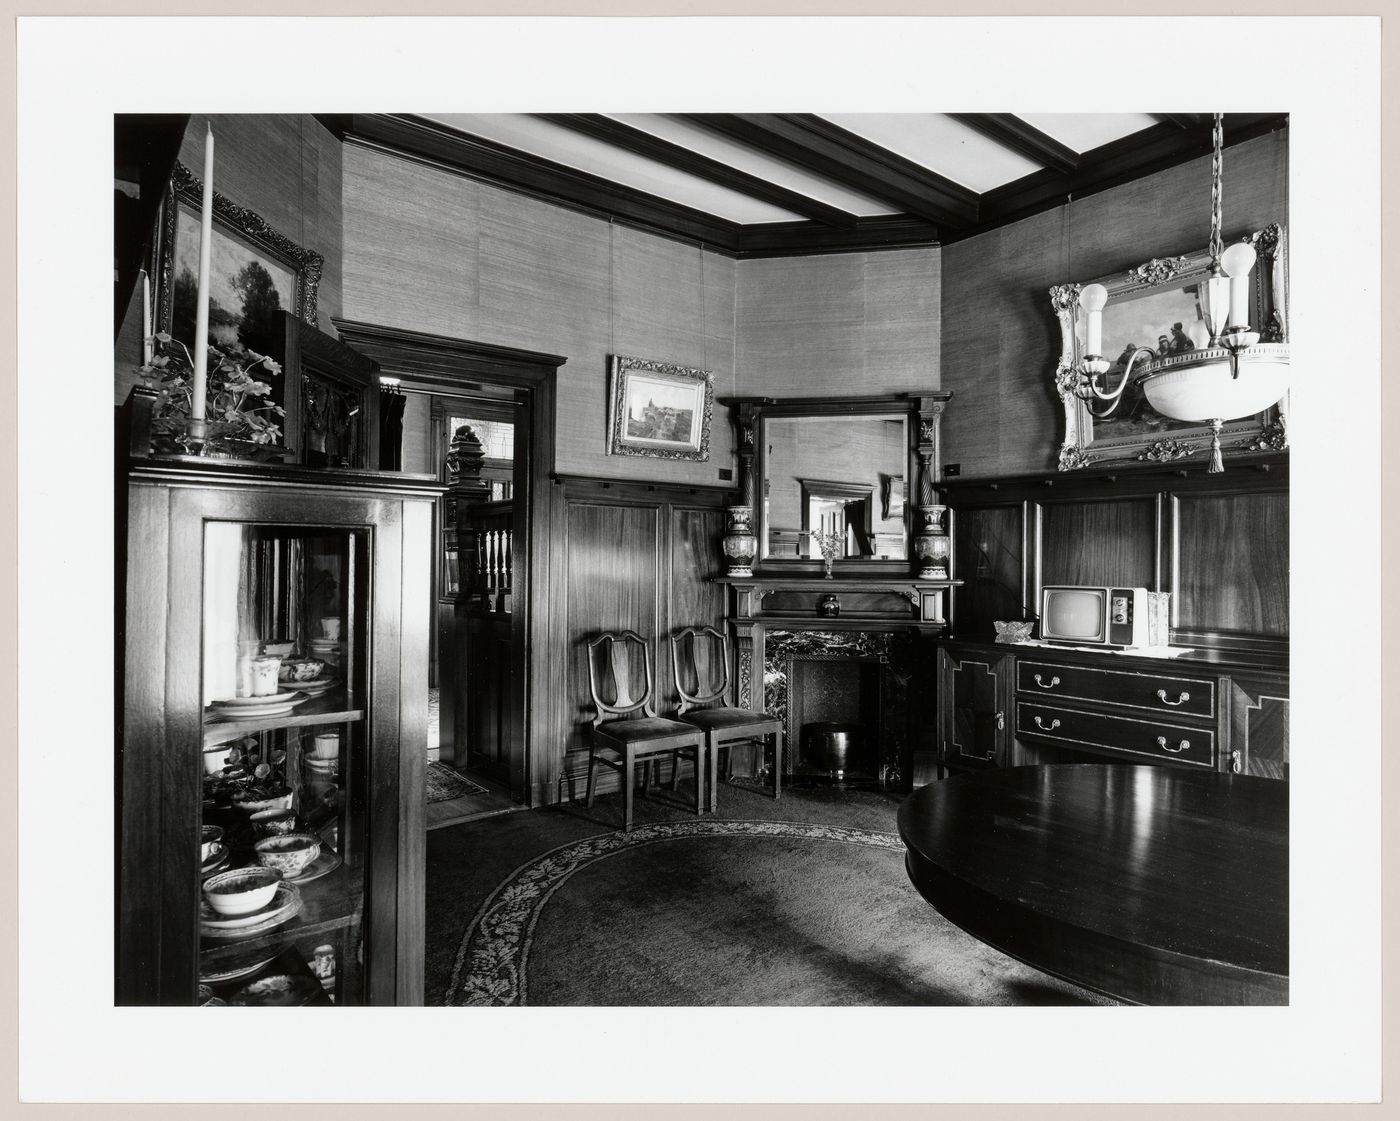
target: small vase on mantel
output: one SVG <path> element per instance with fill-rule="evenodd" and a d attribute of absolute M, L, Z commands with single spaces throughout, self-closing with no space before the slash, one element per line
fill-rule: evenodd
<path fill-rule="evenodd" d="M 833 579 L 833 558 L 829 557 L 823 557 L 823 567 L 824 578 L 829 579 Z"/>
<path fill-rule="evenodd" d="M 757 541 L 753 531 L 752 517 L 753 511 L 751 506 L 726 506 L 726 531 L 722 541 L 722 549 L 727 565 L 726 575 L 730 577 L 752 577 L 752 564 L 757 552 Z"/>

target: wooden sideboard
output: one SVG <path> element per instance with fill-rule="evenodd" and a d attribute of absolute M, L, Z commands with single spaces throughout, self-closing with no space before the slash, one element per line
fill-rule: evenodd
<path fill-rule="evenodd" d="M 944 642 L 938 650 L 938 762 L 940 772 L 1101 758 L 1287 778 L 1289 685 L 1286 659 L 1247 658 L 1203 650 L 1165 658 L 1033 644 Z M 924 771 L 913 776 L 916 786 L 934 776 Z"/>

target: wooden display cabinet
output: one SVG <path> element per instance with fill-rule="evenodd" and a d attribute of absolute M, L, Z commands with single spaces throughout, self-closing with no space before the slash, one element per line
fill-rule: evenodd
<path fill-rule="evenodd" d="M 191 1005 L 207 998 L 202 981 L 221 999 L 267 972 L 302 965 L 334 966 L 324 991 L 337 1004 L 418 1004 L 422 1001 L 424 818 L 429 620 L 433 501 L 443 488 L 431 477 L 232 463 L 216 459 L 130 459 L 119 495 L 119 654 L 116 999 L 122 1005 Z M 300 909 L 274 928 L 229 936 L 201 920 L 201 825 L 223 827 L 231 867 L 255 862 L 250 817 L 232 803 L 243 769 L 207 773 L 225 763 L 233 746 L 245 757 L 241 768 L 267 765 L 261 782 L 291 793 L 298 831 L 317 834 L 323 855 L 294 882 Z M 281 711 L 245 714 L 226 703 L 236 692 L 240 644 L 280 640 L 325 661 L 331 686 Z M 313 745 L 321 732 L 338 735 L 338 753 L 331 764 Z M 263 960 L 266 966 L 220 982 Z"/>

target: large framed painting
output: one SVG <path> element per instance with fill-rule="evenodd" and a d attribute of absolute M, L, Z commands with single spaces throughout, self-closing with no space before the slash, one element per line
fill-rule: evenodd
<path fill-rule="evenodd" d="M 709 371 L 616 354 L 611 359 L 608 454 L 644 456 L 676 460 L 708 461 L 713 406 L 713 376 Z"/>
<path fill-rule="evenodd" d="M 1208 455 L 1211 447 L 1211 427 L 1172 420 L 1153 410 L 1138 383 L 1127 386 L 1115 410 L 1106 417 L 1095 417 L 1074 393 L 1075 365 L 1085 353 L 1085 317 L 1077 302 L 1082 285 L 1075 283 L 1050 288 L 1051 303 L 1061 326 L 1061 349 L 1055 372 L 1055 385 L 1065 411 L 1065 438 L 1058 457 L 1061 471 L 1112 461 L 1167 461 Z M 1101 353 L 1113 363 L 1106 375 L 1108 385 L 1117 386 L 1136 347 L 1145 346 L 1162 357 L 1205 345 L 1207 333 L 1201 311 L 1202 286 L 1209 273 L 1210 254 L 1204 249 L 1193 253 L 1155 259 L 1097 280 L 1109 293 L 1103 313 Z M 1254 246 L 1259 257 L 1251 277 L 1250 317 L 1263 342 L 1288 342 L 1286 233 L 1284 227 L 1272 225 L 1241 238 Z M 1252 417 L 1232 421 L 1222 427 L 1220 438 L 1223 449 L 1270 451 L 1287 447 L 1287 397 L 1276 406 Z M 1139 358 L 1134 375 L 1146 365 Z"/>
<path fill-rule="evenodd" d="M 209 334 L 220 346 L 238 343 L 260 353 L 267 353 L 283 333 L 281 315 L 286 312 L 315 327 L 317 316 L 317 292 L 324 260 L 320 254 L 295 244 L 255 213 L 237 205 L 216 191 L 213 197 L 209 323 Z M 162 221 L 157 272 L 157 326 L 190 347 L 194 343 L 203 182 L 182 164 L 176 163 L 167 194 Z"/>

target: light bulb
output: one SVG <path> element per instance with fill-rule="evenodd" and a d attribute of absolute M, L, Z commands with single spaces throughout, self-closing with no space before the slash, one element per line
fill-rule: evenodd
<path fill-rule="evenodd" d="M 1230 279 L 1230 302 L 1229 327 L 1249 327 L 1248 311 L 1249 277 L 1256 259 L 1256 250 L 1246 242 L 1238 242 L 1225 249 L 1221 256 L 1221 266 Z"/>
<path fill-rule="evenodd" d="M 1099 356 L 1101 345 L 1102 311 L 1106 304 L 1108 296 L 1106 288 L 1100 284 L 1094 283 L 1082 287 L 1079 298 L 1079 303 L 1086 313 L 1086 337 L 1085 344 L 1086 354 L 1090 356 Z"/>

